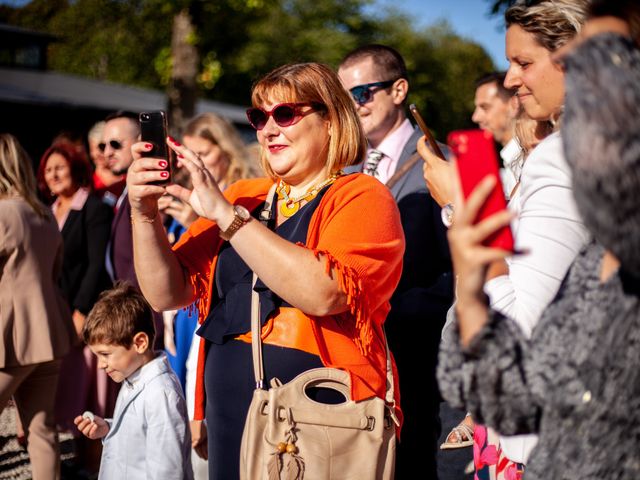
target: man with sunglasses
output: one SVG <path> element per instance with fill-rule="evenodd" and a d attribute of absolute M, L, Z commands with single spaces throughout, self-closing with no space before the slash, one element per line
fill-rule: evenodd
<path fill-rule="evenodd" d="M 342 84 L 351 94 L 369 143 L 368 159 L 354 170 L 372 174 L 381 181 L 388 184 L 399 208 L 406 241 L 402 279 L 391 300 L 391 311 L 385 324 L 389 344 L 397 362 L 400 380 L 401 402 L 405 420 L 397 453 L 396 478 L 410 478 L 420 471 L 420 478 L 437 478 L 436 461 L 437 443 L 440 432 L 439 407 L 440 399 L 435 376 L 438 346 L 447 311 L 453 300 L 453 290 L 450 259 L 445 228 L 441 220 L 440 208 L 430 196 L 423 178 L 421 161 L 413 161 L 418 140 L 423 134 L 412 126 L 406 115 L 406 99 L 409 87 L 408 77 L 404 60 L 396 50 L 382 45 L 368 45 L 354 50 L 343 59 L 338 71 Z"/>
<path fill-rule="evenodd" d="M 119 111 L 106 116 L 102 140 L 99 145 L 103 150 L 106 162 L 108 167 L 114 175 L 125 175 L 133 160 L 131 146 L 137 141 L 140 132 L 138 117 L 134 112 Z M 133 263 L 133 255 L 132 234 L 130 216 L 130 206 L 126 187 L 116 201 L 116 213 L 112 225 L 112 231 L 106 259 L 107 269 L 113 280 L 126 280 L 138 286 Z"/>

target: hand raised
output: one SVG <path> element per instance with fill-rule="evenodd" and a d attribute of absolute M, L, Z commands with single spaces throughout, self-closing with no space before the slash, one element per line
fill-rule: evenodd
<path fill-rule="evenodd" d="M 138 142 L 132 146 L 132 152 L 134 160 L 127 173 L 127 185 L 128 197 L 132 210 L 132 214 L 140 215 L 152 219 L 157 215 L 158 210 L 157 199 L 165 193 L 164 187 L 150 184 L 150 182 L 159 181 L 163 181 L 167 179 L 168 174 L 165 170 L 167 166 L 167 160 L 159 158 L 143 157 L 143 153 L 151 150 L 152 145 L 144 142 Z"/>
<path fill-rule="evenodd" d="M 205 166 L 200 158 L 192 151 L 178 143 L 168 140 L 167 144 L 177 153 L 179 162 L 186 168 L 190 175 L 193 186 L 193 190 L 189 190 L 183 187 L 176 185 L 171 185 L 167 187 L 166 191 L 180 200 L 190 205 L 197 215 L 217 222 L 223 213 L 228 212 L 231 208 L 230 203 L 225 199 L 220 190 L 217 183 L 212 174 Z"/>

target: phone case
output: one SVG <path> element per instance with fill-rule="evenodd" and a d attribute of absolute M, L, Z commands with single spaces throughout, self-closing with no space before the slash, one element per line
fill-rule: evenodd
<path fill-rule="evenodd" d="M 149 143 L 153 145 L 153 149 L 142 154 L 146 157 L 165 158 L 168 165 L 166 171 L 170 172 L 167 181 L 149 182 L 155 185 L 165 185 L 170 183 L 171 179 L 171 166 L 173 162 L 173 151 L 169 149 L 165 140 L 167 136 L 167 123 L 166 116 L 164 111 L 154 111 L 150 112 L 144 112 L 139 115 L 141 137 L 141 141 Z"/>
<path fill-rule="evenodd" d="M 478 213 L 475 223 L 495 213 L 506 209 L 506 202 L 499 172 L 499 165 L 493 139 L 489 131 L 479 130 L 461 130 L 451 132 L 448 137 L 448 143 L 457 160 L 457 168 L 465 200 L 479 182 L 488 175 L 493 175 L 497 180 L 489 197 Z M 514 251 L 514 240 L 510 226 L 505 226 L 493 234 L 484 241 L 484 245 L 510 251 Z"/>

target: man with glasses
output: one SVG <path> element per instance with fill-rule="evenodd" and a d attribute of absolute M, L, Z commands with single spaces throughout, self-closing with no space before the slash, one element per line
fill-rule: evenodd
<path fill-rule="evenodd" d="M 406 115 L 406 100 L 409 88 L 409 82 L 404 60 L 396 50 L 382 45 L 368 45 L 354 50 L 345 57 L 339 67 L 338 74 L 345 88 L 351 93 L 369 143 L 367 158 L 357 170 L 374 176 L 388 185 L 399 207 L 406 241 L 402 278 L 391 301 L 391 309 L 385 327 L 390 347 L 396 359 L 399 372 L 401 403 L 405 419 L 397 455 L 397 478 L 412 478 L 418 471 L 420 478 L 437 478 L 436 461 L 437 442 L 440 431 L 439 411 L 440 398 L 435 377 L 435 371 L 439 341 L 447 310 L 452 303 L 453 291 L 450 259 L 445 228 L 441 219 L 440 208 L 431 197 L 425 185 L 422 172 L 422 161 L 416 161 L 416 143 L 423 133 L 413 128 Z"/>
<path fill-rule="evenodd" d="M 135 113 L 124 111 L 118 111 L 106 117 L 102 140 L 99 146 L 103 150 L 105 159 L 108 167 L 114 175 L 125 175 L 133 160 L 131 147 L 138 139 L 140 131 L 138 117 Z M 107 269 L 113 280 L 127 280 L 137 286 L 138 284 L 134 269 L 132 237 L 130 214 L 130 207 L 126 187 L 116 201 L 116 213 L 112 225 L 112 231 L 106 261 Z"/>

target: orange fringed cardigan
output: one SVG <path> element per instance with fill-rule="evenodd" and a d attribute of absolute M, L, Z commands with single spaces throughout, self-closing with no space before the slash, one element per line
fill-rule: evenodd
<path fill-rule="evenodd" d="M 341 288 L 348 296 L 349 311 L 338 315 L 310 318 L 322 361 L 325 366 L 343 369 L 350 373 L 352 384 L 352 399 L 357 401 L 376 396 L 384 399 L 386 388 L 386 355 L 383 325 L 390 308 L 389 301 L 400 279 L 404 246 L 404 236 L 396 203 L 387 188 L 376 179 L 362 174 L 353 174 L 340 177 L 322 198 L 310 221 L 305 247 L 325 259 L 327 274 L 336 275 Z M 196 295 L 200 324 L 205 319 L 210 309 L 214 275 L 218 252 L 222 243 L 217 225 L 205 219 L 198 219 L 174 247 L 175 253 L 188 274 Z M 267 179 L 240 180 L 225 191 L 226 198 L 233 204 L 240 204 L 253 211 L 264 202 L 272 181 Z M 196 391 L 195 420 L 204 418 L 204 340 L 201 340 L 198 359 Z M 397 370 L 393 361 L 396 399 L 396 414 L 401 420 Z"/>

